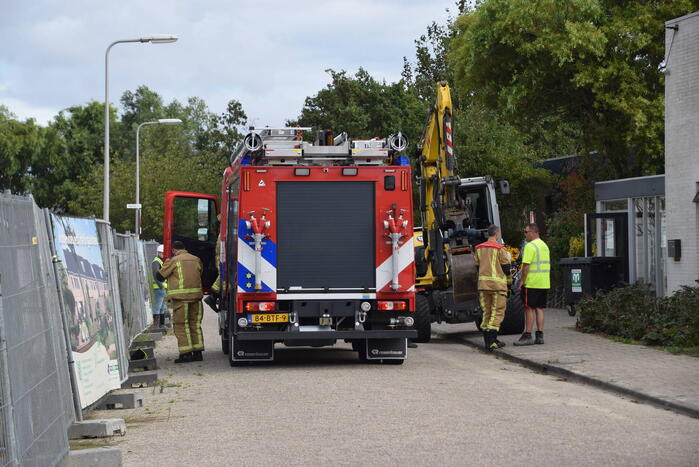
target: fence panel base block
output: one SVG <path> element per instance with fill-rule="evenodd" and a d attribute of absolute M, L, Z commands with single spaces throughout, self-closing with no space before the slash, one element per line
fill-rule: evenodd
<path fill-rule="evenodd" d="M 118 435 L 123 437 L 126 433 L 126 424 L 123 419 L 115 418 L 109 419 L 101 419 L 81 421 L 73 423 L 70 427 L 68 433 L 70 439 L 95 438 L 110 437 Z"/>

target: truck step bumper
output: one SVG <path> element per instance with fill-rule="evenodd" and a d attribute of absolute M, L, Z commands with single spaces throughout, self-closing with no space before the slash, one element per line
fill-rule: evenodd
<path fill-rule="evenodd" d="M 242 341 L 277 340 L 289 341 L 296 340 L 365 339 L 386 339 L 417 338 L 417 330 L 370 330 L 368 331 L 324 331 L 302 332 L 266 331 L 262 331 L 242 332 L 235 335 L 235 339 Z"/>

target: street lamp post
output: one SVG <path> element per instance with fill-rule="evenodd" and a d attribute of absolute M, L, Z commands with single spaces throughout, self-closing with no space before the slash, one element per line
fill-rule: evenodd
<path fill-rule="evenodd" d="M 130 39 L 118 40 L 111 43 L 106 50 L 105 55 L 105 114 L 104 118 L 105 122 L 104 145 L 104 178 L 103 201 L 103 219 L 109 224 L 109 165 L 110 161 L 109 148 L 109 110 L 108 87 L 108 64 L 109 52 L 114 45 L 121 43 L 132 43 L 136 42 L 145 43 L 152 43 L 156 44 L 169 43 L 177 41 L 178 37 L 174 35 L 150 35 L 135 39 Z"/>
<path fill-rule="evenodd" d="M 140 237 L 141 223 L 140 191 L 140 131 L 142 126 L 149 125 L 159 125 L 157 124 L 170 125 L 179 124 L 183 121 L 179 119 L 160 119 L 155 121 L 144 122 L 138 125 L 136 133 L 136 175 L 135 202 L 136 206 L 135 221 L 135 230 L 136 240 L 138 241 Z"/>

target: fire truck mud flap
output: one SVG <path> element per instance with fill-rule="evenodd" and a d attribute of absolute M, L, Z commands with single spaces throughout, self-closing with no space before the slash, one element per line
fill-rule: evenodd
<path fill-rule="evenodd" d="M 404 339 L 366 339 L 366 360 L 405 360 L 407 353 L 407 339 L 403 338 Z"/>
<path fill-rule="evenodd" d="M 231 360 L 235 362 L 252 361 L 272 361 L 274 358 L 274 341 L 255 340 L 243 341 L 234 338 L 232 339 Z"/>

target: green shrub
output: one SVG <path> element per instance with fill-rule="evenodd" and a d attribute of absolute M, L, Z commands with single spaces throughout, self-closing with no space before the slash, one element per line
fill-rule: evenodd
<path fill-rule="evenodd" d="M 690 347 L 699 345 L 699 287 L 684 287 L 669 297 L 657 298 L 652 296 L 647 286 L 643 284 L 637 284 L 622 288 L 616 289 L 606 293 L 601 293 L 595 298 L 585 299 L 578 304 L 579 315 L 577 325 L 583 332 L 598 332 L 642 342 L 648 345 Z"/>

